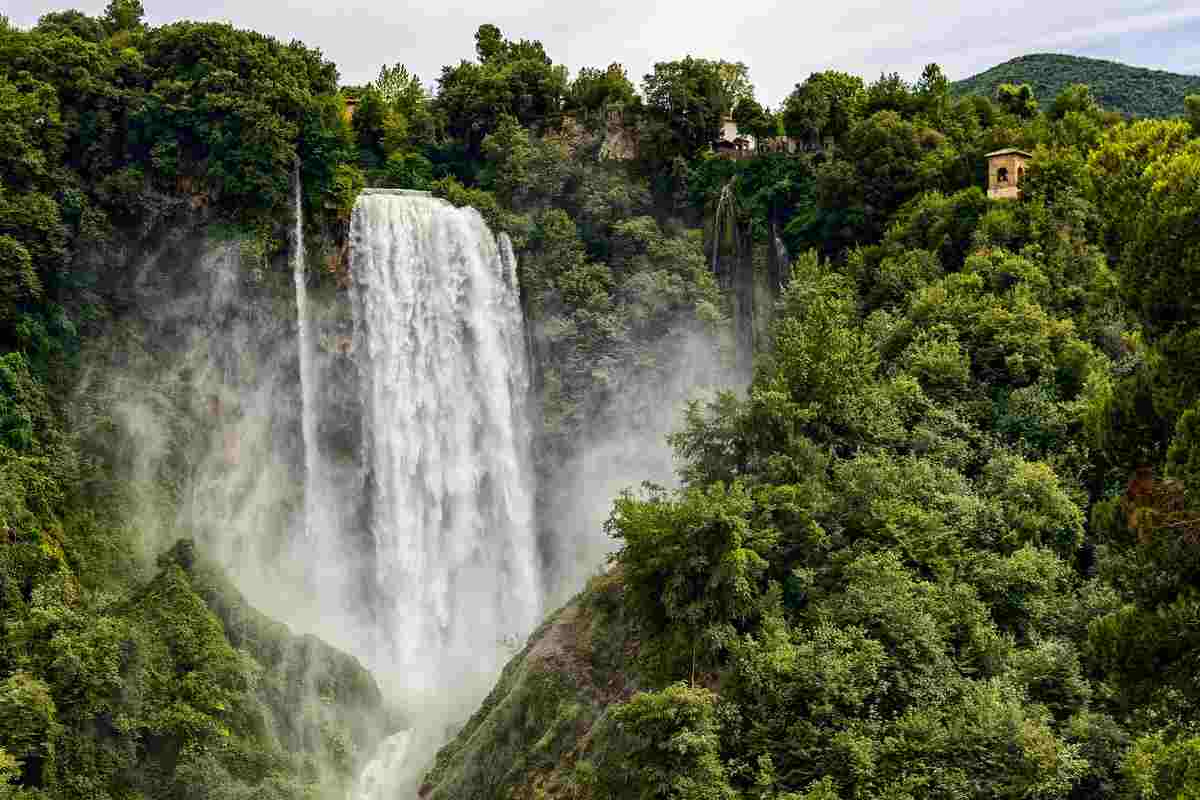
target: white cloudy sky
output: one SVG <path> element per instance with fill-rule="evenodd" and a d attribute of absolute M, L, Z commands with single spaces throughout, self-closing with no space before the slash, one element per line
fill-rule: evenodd
<path fill-rule="evenodd" d="M 962 78 L 1012 57 L 1031 52 L 1068 52 L 1179 72 L 1200 73 L 1200 0 L 1003 0 L 963 3 L 940 0 L 849 0 L 815 3 L 798 0 L 736 0 L 717 3 L 694 0 L 587 0 L 572 2 L 526 0 L 214 0 L 208 3 L 177 0 L 144 0 L 152 24 L 180 18 L 228 21 L 285 39 L 298 38 L 320 49 L 339 66 L 345 83 L 362 83 L 372 78 L 382 63 L 404 62 L 431 85 L 444 65 L 472 56 L 474 30 L 485 21 L 497 24 L 509 38 L 540 38 L 553 59 L 572 68 L 624 63 L 637 84 L 653 62 L 691 55 L 747 62 L 760 100 L 775 104 L 812 71 L 834 67 L 873 78 L 883 71 L 896 71 L 913 78 L 928 61 L 938 61 L 951 78 Z M 43 12 L 72 6 L 99 14 L 107 0 L 3 0 L 12 23 L 31 26 Z"/>

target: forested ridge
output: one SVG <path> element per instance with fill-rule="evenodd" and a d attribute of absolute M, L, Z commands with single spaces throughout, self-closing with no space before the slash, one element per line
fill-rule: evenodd
<path fill-rule="evenodd" d="M 1179 116 L 1184 98 L 1200 91 L 1200 76 L 1174 73 L 1131 66 L 1111 61 L 1060 54 L 1030 54 L 1013 59 L 972 76 L 953 83 L 955 93 L 993 95 L 1001 84 L 1029 84 L 1039 97 L 1055 97 L 1070 84 L 1087 84 L 1104 107 L 1136 117 L 1163 118 Z"/>
<path fill-rule="evenodd" d="M 345 283 L 346 224 L 364 185 L 422 189 L 478 210 L 515 243 L 534 363 L 539 473 L 551 474 L 603 420 L 626 387 L 663 381 L 683 343 L 699 337 L 753 381 L 690 409 L 674 437 L 684 485 L 631 491 L 613 506 L 613 563 L 531 637 L 484 705 L 439 756 L 424 791 L 437 798 L 1182 798 L 1200 794 L 1200 333 L 1200 99 L 1190 98 L 1176 120 L 1127 122 L 1078 82 L 1049 97 L 1011 83 L 992 96 L 958 96 L 935 64 L 913 84 L 891 74 L 872 82 L 832 70 L 807 76 L 777 110 L 757 104 L 745 65 L 696 57 L 656 64 L 636 87 L 619 64 L 567 73 L 536 41 L 511 41 L 490 24 L 476 33 L 476 58 L 445 67 L 432 88 L 397 63 L 368 86 L 345 87 L 318 51 L 217 24 L 145 25 L 138 0 L 114 0 L 101 18 L 63 11 L 19 31 L 0 18 L 0 290 L 0 778 L 0 798 L 127 798 L 342 797 L 373 744 L 397 726 L 369 675 L 351 659 L 254 613 L 182 526 L 166 541 L 144 542 L 132 509 L 136 493 L 175 518 L 200 420 L 165 387 L 175 423 L 160 472 L 136 486 L 114 412 L 79 384 L 90 360 L 139 320 L 135 254 L 210 230 L 236 238 L 263 308 L 287 286 L 289 179 L 298 164 L 319 289 Z M 988 200 L 984 154 L 1009 146 L 1034 154 L 1018 201 Z M 802 141 L 800 152 L 725 159 L 711 148 L 726 114 L 748 135 Z M 613 119 L 629 149 L 610 159 Z"/>

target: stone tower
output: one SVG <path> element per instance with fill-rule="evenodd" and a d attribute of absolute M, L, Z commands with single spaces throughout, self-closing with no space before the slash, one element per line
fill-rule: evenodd
<path fill-rule="evenodd" d="M 988 198 L 1007 199 L 1017 199 L 1020 195 L 1020 185 L 1024 177 L 1027 166 L 1032 157 L 1030 153 L 1014 148 L 1007 148 L 986 154 L 988 165 Z"/>

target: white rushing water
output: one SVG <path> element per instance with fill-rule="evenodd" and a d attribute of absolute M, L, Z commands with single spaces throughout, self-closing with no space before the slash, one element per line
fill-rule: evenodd
<path fill-rule="evenodd" d="M 482 700 L 505 662 L 533 628 L 542 610 L 537 576 L 527 396 L 529 380 L 515 262 L 509 242 L 495 239 L 478 213 L 427 196 L 371 193 L 360 196 L 353 213 L 351 235 L 356 351 L 360 374 L 369 529 L 375 546 L 378 636 L 372 668 L 396 692 L 414 724 L 414 734 L 392 742 L 362 777 L 359 798 L 390 797 L 386 779 L 408 781 L 442 741 L 446 726 L 462 720 Z"/>
<path fill-rule="evenodd" d="M 320 456 L 317 435 L 317 410 L 313 344 L 307 292 L 303 208 L 299 161 L 297 162 L 293 179 L 294 195 L 294 240 L 291 255 L 296 296 L 298 339 L 298 355 L 301 389 L 301 417 L 305 464 L 304 522 L 306 539 L 310 534 L 317 513 L 315 488 L 320 482 Z"/>

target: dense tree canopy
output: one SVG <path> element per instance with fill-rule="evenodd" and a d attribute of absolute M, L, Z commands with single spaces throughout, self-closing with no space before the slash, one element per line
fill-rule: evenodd
<path fill-rule="evenodd" d="M 521 737 L 473 725 L 474 747 L 494 736 L 513 752 L 485 795 L 776 800 L 1193 797 L 1200 787 L 1200 487 L 1200 149 L 1194 97 L 1173 121 L 1127 122 L 1104 110 L 1105 94 L 1072 80 L 1050 93 L 1014 77 L 986 96 L 956 98 L 936 64 L 913 81 L 888 73 L 871 83 L 836 70 L 809 75 L 775 113 L 756 102 L 745 64 L 691 57 L 657 63 L 637 93 L 620 64 L 568 76 L 537 41 L 510 41 L 492 24 L 476 32 L 476 59 L 445 67 L 432 95 L 404 65 L 386 66 L 369 86 L 339 89 L 336 69 L 312 49 L 214 23 L 146 24 L 139 0 L 113 0 L 101 16 L 53 12 L 27 32 L 0 22 L 0 543 L 0 798 L 301 797 L 343 790 L 366 738 L 354 723 L 379 701 L 364 673 L 348 666 L 329 704 L 292 708 L 277 691 L 281 650 L 337 661 L 251 615 L 218 571 L 184 543 L 141 572 L 129 563 L 130 535 L 107 454 L 66 417 L 84 345 L 134 316 L 128 250 L 190 224 L 232 225 L 263 255 L 254 268 L 278 274 L 291 215 L 291 177 L 298 166 L 311 235 L 342 249 L 348 215 L 364 183 L 423 189 L 477 210 L 515 243 L 535 374 L 538 469 L 548 475 L 610 423 L 626 386 L 663 384 L 676 356 L 698 340 L 727 357 L 732 316 L 754 315 L 753 382 L 690 409 L 674 438 L 683 484 L 618 497 L 609 526 L 618 553 L 577 606 L 571 634 L 587 642 L 556 666 L 577 671 L 586 702 L 523 683 L 524 701 L 484 708 L 518 722 Z M 984 193 L 985 152 L 1018 146 L 1035 154 L 1018 201 L 990 200 Z M 801 151 L 732 159 L 712 151 L 726 114 L 754 137 L 794 136 Z M 618 107 L 637 158 L 605 160 L 601 111 Z M 750 292 L 734 297 L 717 274 L 732 249 Z M 168 507 L 181 488 L 166 475 L 159 486 Z M 452 779 L 453 746 L 435 776 Z M 334 257 L 321 288 L 343 278 Z"/>
<path fill-rule="evenodd" d="M 723 119 L 732 113 L 740 101 L 753 98 L 746 67 L 742 64 L 688 57 L 681 60 L 656 63 L 652 72 L 644 77 L 642 87 L 645 106 L 658 125 L 654 133 L 654 159 L 667 163 L 676 156 L 692 157 L 718 139 Z"/>
<path fill-rule="evenodd" d="M 862 78 L 834 71 L 813 74 L 795 89 L 785 102 L 783 112 L 783 122 L 788 134 L 808 140 L 823 142 L 827 136 L 839 141 L 844 137 L 863 112 L 867 97 Z"/>
<path fill-rule="evenodd" d="M 1200 90 L 1200 77 L 1135 67 L 1115 62 L 1070 55 L 1045 53 L 1021 56 L 953 84 L 953 91 L 960 95 L 975 94 L 993 98 L 1002 84 L 1028 84 L 1035 95 L 1042 98 L 1054 98 L 1072 84 L 1088 85 L 1104 107 L 1123 114 L 1149 118 L 1174 116 L 1179 114 L 1183 98 Z"/>
<path fill-rule="evenodd" d="M 444 67 L 438 83 L 438 106 L 445 117 L 448 134 L 463 140 L 471 149 L 478 148 L 484 136 L 496 127 L 502 115 L 509 114 L 525 125 L 540 125 L 559 110 L 568 87 L 567 71 L 564 67 L 553 65 L 540 42 L 523 40 L 514 42 L 507 40 L 495 25 L 483 25 L 476 34 L 477 61 Z"/>
<path fill-rule="evenodd" d="M 914 84 L 890 74 L 869 85 L 843 73 L 814 74 L 784 103 L 781 122 L 813 152 L 732 160 L 705 152 L 721 102 L 713 61 L 660 64 L 644 84 L 646 106 L 670 146 L 650 150 L 647 173 L 684 160 L 685 213 L 706 220 L 721 206 L 738 219 L 761 287 L 779 234 L 793 253 L 789 284 L 768 312 L 749 390 L 694 407 L 674 441 L 682 461 L 683 488 L 628 494 L 617 501 L 609 527 L 619 546 L 612 572 L 577 602 L 592 624 L 581 648 L 624 641 L 623 655 L 593 655 L 593 675 L 618 669 L 642 690 L 625 700 L 600 700 L 570 758 L 536 774 L 550 796 L 811 798 L 1186 797 L 1199 786 L 1196 662 L 1197 508 L 1194 495 L 1197 377 L 1192 257 L 1195 142 L 1190 122 L 1125 122 L 1103 110 L 1087 86 L 1070 86 L 1039 106 L 1029 86 L 1006 87 L 997 98 L 953 98 L 942 70 L 931 64 Z M 535 182 L 538 144 L 511 124 L 490 148 L 496 191 L 519 208 Z M 586 252 L 569 241 L 569 218 L 547 211 L 536 225 L 529 281 L 585 270 Z M 982 189 L 985 152 L 1017 146 L 1035 153 L 1019 202 L 989 200 Z M 772 130 L 771 115 L 745 96 L 731 108 L 741 130 L 762 136 Z M 660 216 L 680 208 L 677 184 L 650 183 Z M 625 241 L 642 224 L 614 226 L 614 274 L 621 274 Z M 721 252 L 724 227 L 711 225 L 705 250 Z M 557 297 L 574 306 L 592 294 Z"/>

